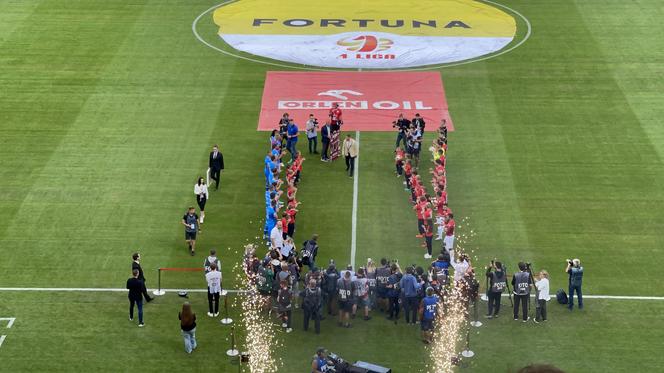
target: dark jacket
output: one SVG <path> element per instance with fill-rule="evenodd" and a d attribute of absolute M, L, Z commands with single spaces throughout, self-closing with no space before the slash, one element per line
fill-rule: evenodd
<path fill-rule="evenodd" d="M 127 282 L 126 287 L 129 291 L 128 296 L 129 299 L 137 301 L 141 301 L 142 299 L 143 290 L 145 286 L 143 281 L 137 278 L 133 278 L 128 279 Z"/>
<path fill-rule="evenodd" d="M 321 127 L 321 130 L 320 130 L 322 138 L 322 141 L 329 141 L 331 136 L 331 131 L 330 126 L 324 125 L 326 126 Z"/>
<path fill-rule="evenodd" d="M 224 169 L 224 165 L 223 154 L 219 151 L 216 158 L 213 157 L 214 153 L 215 152 L 210 152 L 209 161 L 209 167 L 214 170 L 222 170 Z"/>
<path fill-rule="evenodd" d="M 139 271 L 138 279 L 143 281 L 144 283 L 145 281 L 144 273 L 140 264 L 133 261 L 132 264 L 132 272 L 135 268 L 136 269 Z"/>

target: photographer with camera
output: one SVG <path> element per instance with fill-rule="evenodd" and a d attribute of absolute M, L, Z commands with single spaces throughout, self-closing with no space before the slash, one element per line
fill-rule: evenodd
<path fill-rule="evenodd" d="M 486 267 L 486 276 L 489 280 L 489 288 L 487 289 L 488 305 L 488 311 L 486 317 L 488 319 L 499 317 L 498 316 L 501 304 L 501 296 L 507 286 L 506 274 L 504 270 L 501 262 L 492 260 L 490 266 Z"/>
<path fill-rule="evenodd" d="M 528 309 L 530 292 L 532 285 L 531 276 L 529 272 L 530 268 L 530 263 L 518 262 L 519 272 L 515 273 L 512 280 L 514 299 L 514 321 L 518 320 L 519 305 L 521 304 L 523 321 L 524 323 L 528 321 Z"/>
<path fill-rule="evenodd" d="M 317 149 L 317 136 L 318 120 L 314 116 L 314 114 L 310 114 L 308 119 L 306 123 L 306 133 L 308 141 L 309 154 L 318 154 Z"/>
<path fill-rule="evenodd" d="M 389 276 L 391 275 L 391 271 L 389 263 L 386 258 L 382 258 L 380 262 L 381 266 L 376 269 L 377 296 L 378 308 L 382 311 L 387 311 L 389 307 L 388 304 L 389 297 L 388 296 L 388 288 L 387 288 Z"/>
<path fill-rule="evenodd" d="M 398 133 L 395 148 L 396 149 L 398 148 L 403 140 L 404 145 L 406 144 L 407 132 L 410 126 L 411 122 L 407 119 L 404 118 L 403 114 L 400 114 L 398 119 L 392 122 L 392 127 L 397 129 Z"/>
<path fill-rule="evenodd" d="M 313 358 L 311 368 L 312 373 L 323 373 L 328 371 L 327 350 L 321 347 L 317 349 L 316 354 Z"/>
<path fill-rule="evenodd" d="M 569 293 L 568 295 L 569 299 L 568 303 L 568 307 L 570 311 L 573 309 L 573 305 L 574 293 L 576 292 L 578 299 L 578 308 L 583 310 L 583 305 L 582 290 L 581 290 L 583 274 L 583 268 L 579 259 L 571 260 L 567 259 L 567 264 L 566 271 L 569 275 Z"/>
<path fill-rule="evenodd" d="M 300 295 L 303 299 L 302 304 L 302 308 L 304 313 L 303 322 L 304 331 L 308 331 L 308 328 L 310 319 L 314 321 L 316 335 L 320 333 L 320 327 L 322 300 L 322 293 L 320 288 L 314 279 L 312 279 L 307 283 L 307 287 L 302 291 Z"/>

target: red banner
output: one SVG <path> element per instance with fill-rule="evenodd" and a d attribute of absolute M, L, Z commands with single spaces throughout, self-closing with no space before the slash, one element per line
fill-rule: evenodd
<path fill-rule="evenodd" d="M 435 131 L 444 117 L 447 121 L 447 127 L 451 132 L 454 128 L 449 113 L 441 77 L 438 72 L 268 72 L 263 95 L 258 130 L 267 131 L 278 128 L 278 122 L 284 113 L 288 113 L 303 132 L 309 114 L 315 114 L 321 127 L 328 118 L 328 112 L 334 103 L 338 103 L 343 112 L 343 131 L 392 131 L 392 122 L 403 112 L 405 118 L 411 119 L 417 114 L 423 117 L 426 123 L 426 131 Z"/>

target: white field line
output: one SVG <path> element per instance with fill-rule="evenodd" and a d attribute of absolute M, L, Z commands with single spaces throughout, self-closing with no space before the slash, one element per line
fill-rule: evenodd
<path fill-rule="evenodd" d="M 5 335 L 1 335 L 0 338 L 0 347 L 1 347 L 3 343 L 7 336 Z"/>
<path fill-rule="evenodd" d="M 127 289 L 123 288 L 81 288 L 35 287 L 0 287 L 0 292 L 76 292 L 127 292 Z M 649 300 L 656 301 L 664 301 L 664 296 L 640 296 L 618 295 L 583 295 L 584 298 L 591 299 L 625 300 L 640 300 L 645 301 Z M 172 289 L 160 289 L 168 293 L 173 292 L 186 291 L 192 293 L 206 293 L 207 289 L 197 288 L 199 289 Z M 245 292 L 244 290 L 232 289 L 224 289 L 231 293 L 241 293 Z M 551 301 L 555 301 L 555 296 L 551 296 Z M 507 294 L 503 294 L 502 297 L 507 297 Z M 530 297 L 535 297 L 532 293 Z M 148 289 L 149 291 L 156 289 Z"/>
<path fill-rule="evenodd" d="M 7 321 L 7 325 L 6 328 L 11 328 L 13 325 L 16 319 L 15 317 L 10 317 L 6 318 L 0 318 L 0 321 Z"/>
<path fill-rule="evenodd" d="M 358 195 L 359 164 L 360 152 L 360 133 L 359 129 L 356 133 L 356 139 L 358 150 L 358 154 L 355 160 L 354 172 L 353 179 L 353 195 L 352 218 L 351 248 L 351 254 L 350 263 L 355 270 L 356 243 L 357 233 L 357 217 Z"/>

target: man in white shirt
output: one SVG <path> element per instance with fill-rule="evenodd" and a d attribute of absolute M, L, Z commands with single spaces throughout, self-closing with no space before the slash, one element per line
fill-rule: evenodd
<path fill-rule="evenodd" d="M 538 277 L 538 281 L 535 282 L 535 286 L 537 290 L 537 295 L 536 316 L 534 320 L 535 323 L 539 323 L 541 321 L 547 321 L 547 317 L 546 302 L 550 300 L 549 278 L 548 280 L 549 275 L 546 270 L 541 270 Z"/>
<path fill-rule="evenodd" d="M 465 274 L 468 270 L 470 266 L 467 256 L 464 254 L 460 254 L 458 261 L 453 258 L 451 264 L 454 269 L 454 282 L 459 281 L 463 279 Z"/>
<path fill-rule="evenodd" d="M 283 246 L 283 229 L 281 220 L 280 219 L 270 233 L 271 247 L 273 249 L 279 250 L 280 251 Z"/>
<path fill-rule="evenodd" d="M 208 301 L 209 309 L 208 316 L 213 317 L 217 317 L 219 314 L 219 300 L 221 292 L 222 275 L 220 271 L 217 270 L 217 263 L 210 263 L 210 271 L 205 275 L 208 286 Z"/>
<path fill-rule="evenodd" d="M 355 165 L 355 160 L 358 155 L 358 145 L 356 140 L 352 138 L 350 134 L 348 134 L 343 142 L 342 147 L 342 151 L 346 161 L 346 171 L 349 172 L 349 177 L 353 177 Z"/>

